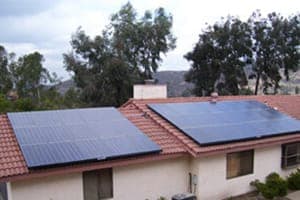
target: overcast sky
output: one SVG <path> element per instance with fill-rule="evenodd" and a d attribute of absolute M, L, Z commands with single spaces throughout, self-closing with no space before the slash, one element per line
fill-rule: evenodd
<path fill-rule="evenodd" d="M 13 51 L 19 56 L 32 52 L 36 50 L 43 54 L 46 60 L 45 65 L 51 72 L 55 72 L 66 80 L 69 76 L 63 67 L 62 53 L 70 51 L 70 46 L 69 42 L 72 35 L 80 25 L 85 30 L 88 35 L 93 36 L 101 33 L 101 31 L 109 22 L 111 14 L 117 12 L 121 6 L 125 4 L 128 0 L 20 0 L 0 0 L 0 45 L 4 45 L 9 52 Z M 205 26 L 206 22 L 211 24 L 220 19 L 220 17 L 230 15 L 238 16 L 243 19 L 247 19 L 254 10 L 259 9 L 264 14 L 275 11 L 287 16 L 296 13 L 300 11 L 300 0 L 193 0 L 134 0 L 130 1 L 139 14 L 143 14 L 145 10 L 154 10 L 159 7 L 164 7 L 167 11 L 173 15 L 173 32 L 177 38 L 177 48 L 167 54 L 159 70 L 187 70 L 189 65 L 182 56 L 191 50 L 198 39 L 198 35 Z"/>

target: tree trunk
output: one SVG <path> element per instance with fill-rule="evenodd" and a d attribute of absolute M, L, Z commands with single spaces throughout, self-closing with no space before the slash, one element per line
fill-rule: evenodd
<path fill-rule="evenodd" d="M 258 93 L 258 88 L 261 74 L 261 72 L 258 72 L 257 75 L 255 87 L 255 93 L 253 94 L 257 95 Z"/>
<path fill-rule="evenodd" d="M 41 99 L 40 95 L 40 91 L 38 87 L 37 89 L 37 93 L 38 101 L 38 105 L 40 105 L 40 97 Z"/>

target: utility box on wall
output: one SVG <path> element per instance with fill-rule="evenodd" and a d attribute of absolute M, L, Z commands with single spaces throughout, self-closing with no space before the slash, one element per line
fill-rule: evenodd
<path fill-rule="evenodd" d="M 191 193 L 181 193 L 183 194 L 178 194 L 173 196 L 172 199 L 173 200 L 195 200 L 197 199 L 195 195 Z"/>

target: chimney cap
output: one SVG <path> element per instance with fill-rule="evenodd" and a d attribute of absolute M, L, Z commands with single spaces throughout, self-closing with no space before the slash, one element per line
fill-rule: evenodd
<path fill-rule="evenodd" d="M 149 85 L 154 85 L 156 83 L 155 79 L 147 79 L 143 81 L 146 83 L 144 84 Z"/>

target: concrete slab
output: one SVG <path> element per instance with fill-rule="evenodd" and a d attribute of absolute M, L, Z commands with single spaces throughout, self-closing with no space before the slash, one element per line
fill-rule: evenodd
<path fill-rule="evenodd" d="M 291 200 L 300 200 L 300 191 L 297 191 L 293 192 L 287 195 L 287 199 L 288 198 Z"/>

